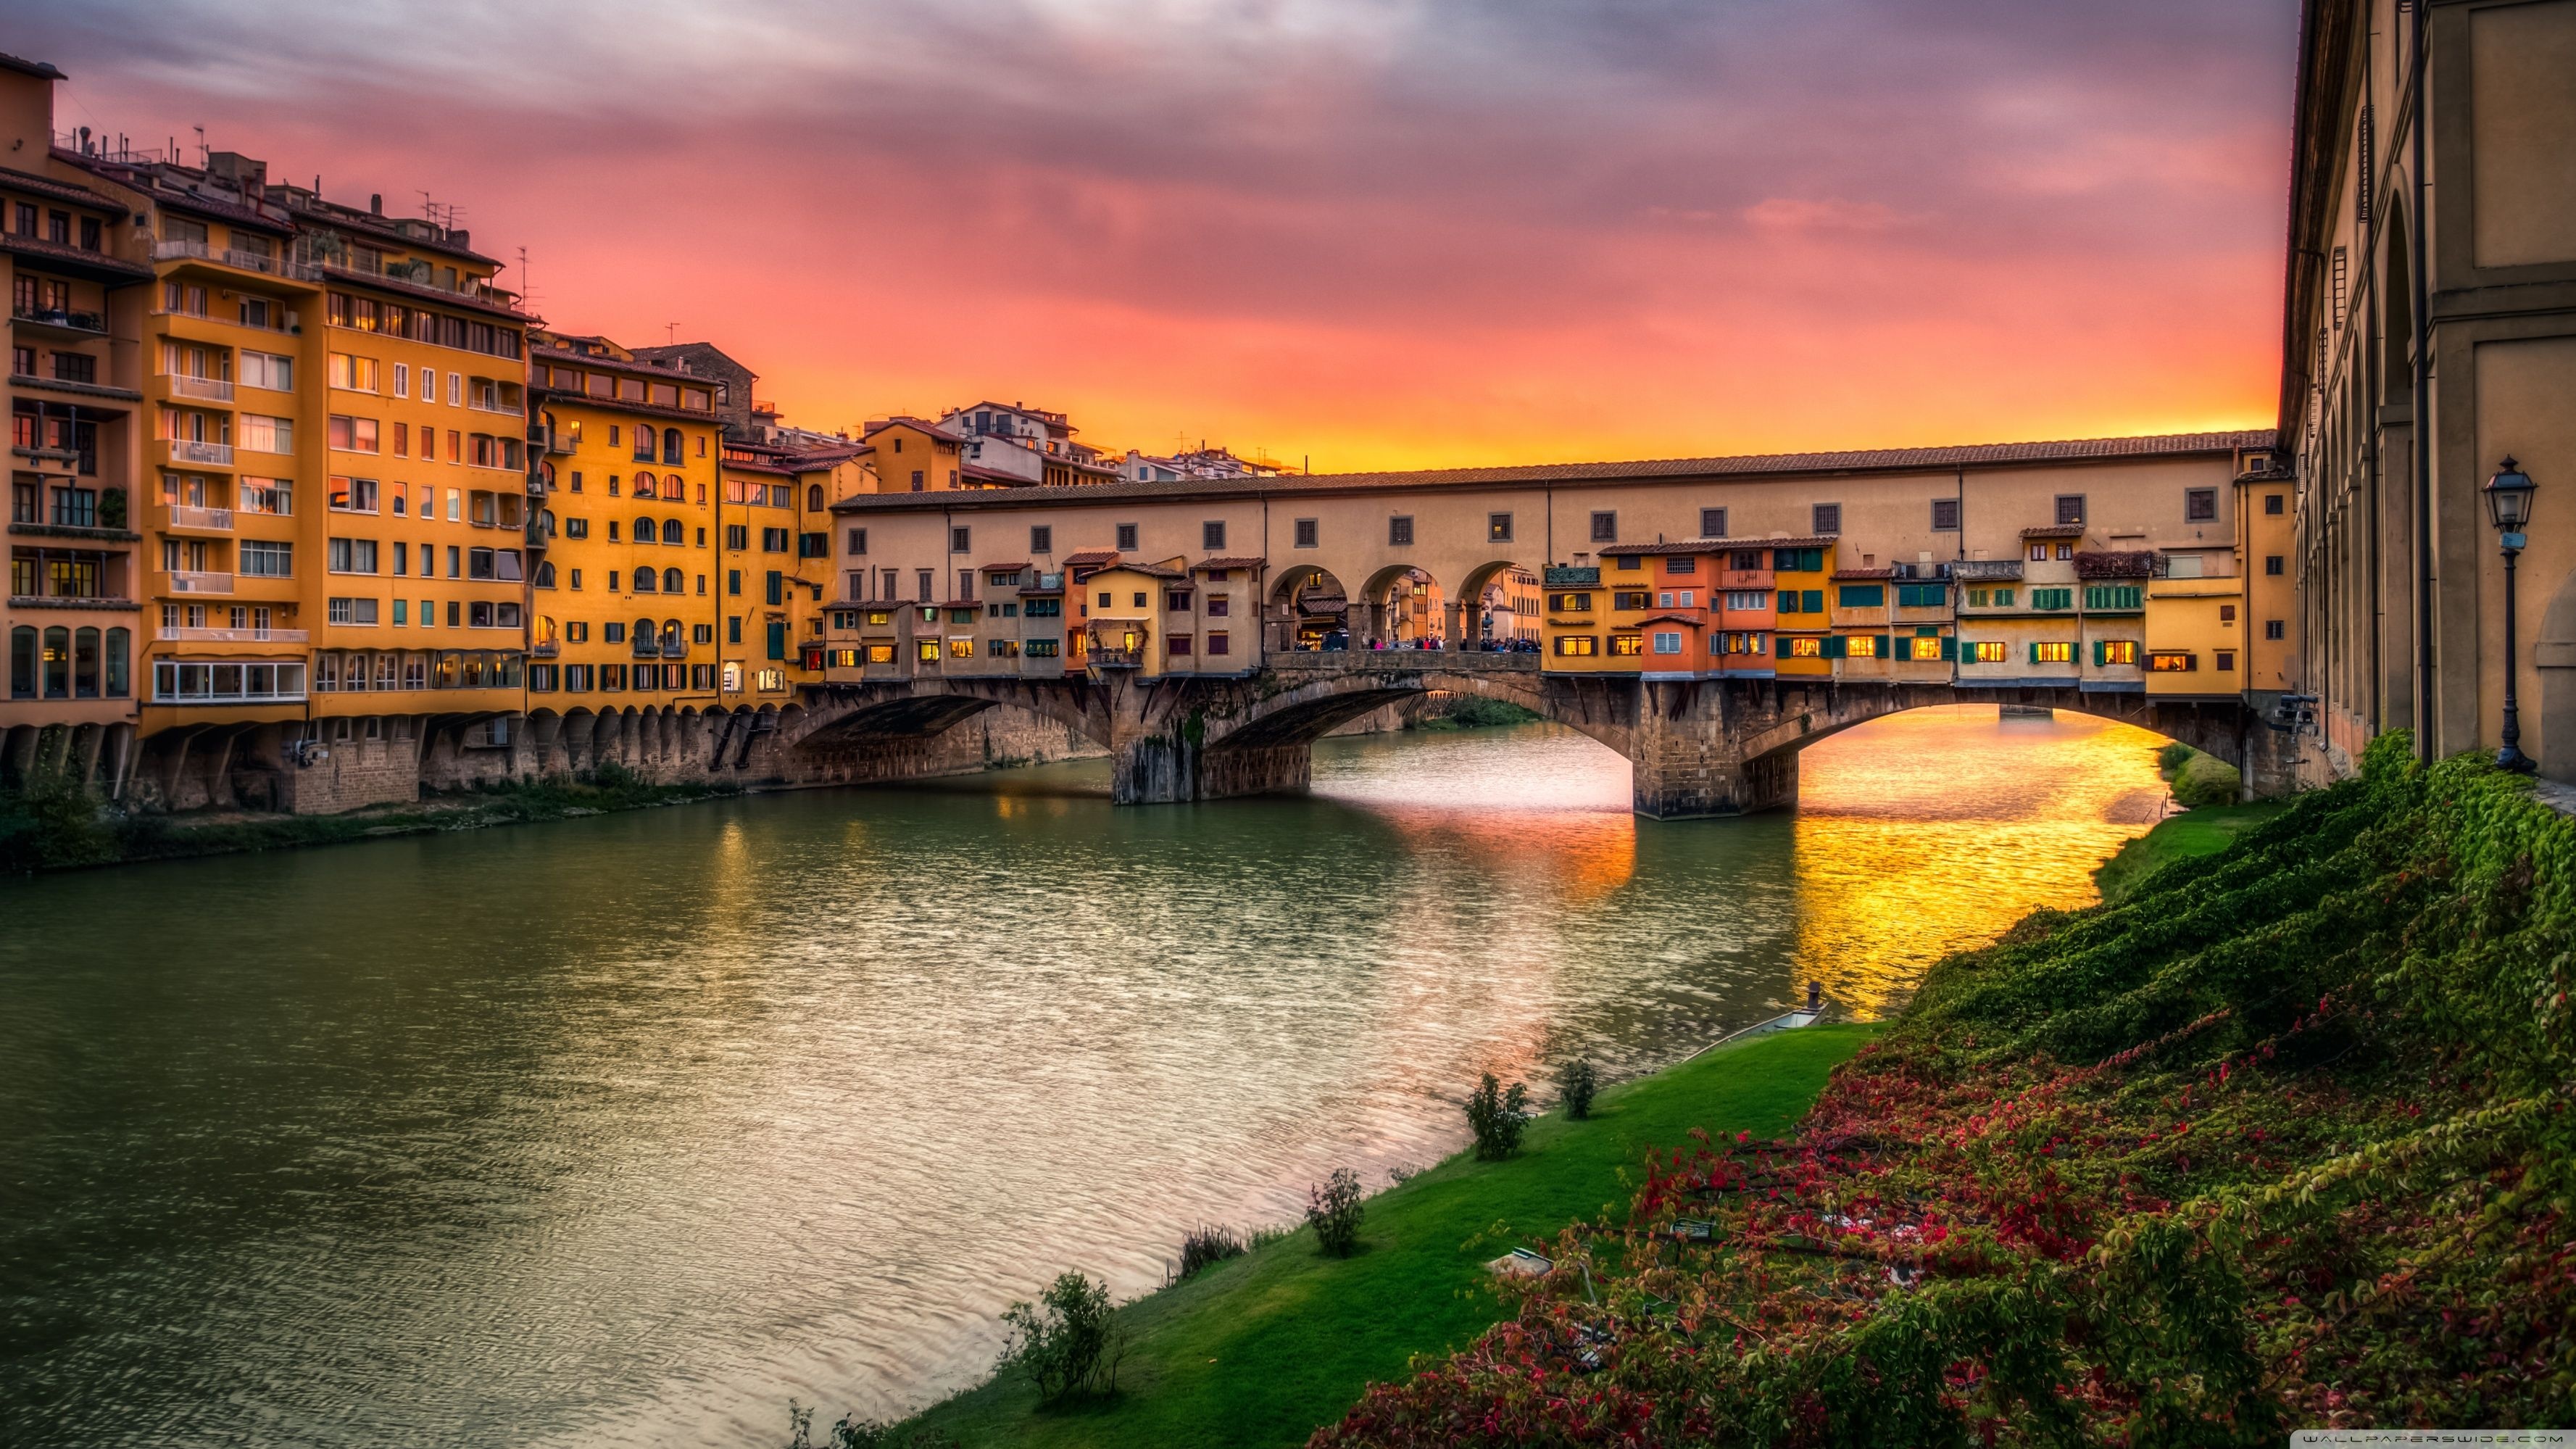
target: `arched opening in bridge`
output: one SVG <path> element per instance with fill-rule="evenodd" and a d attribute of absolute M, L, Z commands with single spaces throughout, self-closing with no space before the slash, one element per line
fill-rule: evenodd
<path fill-rule="evenodd" d="M 1537 571 L 1508 559 L 1487 563 L 1468 574 L 1459 587 L 1455 631 L 1457 648 L 1536 653 L 1541 633 L 1541 581 Z"/>
<path fill-rule="evenodd" d="M 1343 583 L 1320 566 L 1302 565 L 1286 569 L 1274 586 L 1265 613 L 1266 647 L 1274 651 L 1320 651 L 1336 633 L 1343 634 L 1346 645 L 1351 602 Z"/>
<path fill-rule="evenodd" d="M 1446 595 L 1438 583 L 1426 570 L 1399 564 L 1379 571 L 1366 585 L 1351 630 L 1353 648 L 1420 648 L 1455 644 L 1455 631 L 1445 612 Z"/>

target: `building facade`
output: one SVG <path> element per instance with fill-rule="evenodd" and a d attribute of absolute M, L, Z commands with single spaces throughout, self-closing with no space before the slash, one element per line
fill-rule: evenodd
<path fill-rule="evenodd" d="M 2352 770 L 2367 739 L 2388 728 L 2417 728 L 2420 747 L 2435 755 L 2500 746 L 2508 676 L 2520 705 L 2521 746 L 2553 780 L 2576 781 L 2576 502 L 2576 214 L 2576 0 L 2308 0 L 2304 6 L 2293 141 L 2278 456 L 2248 487 L 2265 559 L 2280 557 L 2295 586 L 2295 612 L 2284 620 L 2262 604 L 2253 665 L 2261 688 L 2277 669 L 2313 706 L 2323 736 L 2307 767 L 2317 779 Z M 2480 493 L 2511 457 L 2537 485 L 2537 508 L 2519 555 L 2519 628 L 2507 649 L 2504 549 Z M 2286 493 L 2287 515 L 2267 510 Z"/>

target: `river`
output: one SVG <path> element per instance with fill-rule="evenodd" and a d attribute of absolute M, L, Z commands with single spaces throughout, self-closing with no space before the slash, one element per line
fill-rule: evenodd
<path fill-rule="evenodd" d="M 1068 1266 L 1105 1276 L 1122 1299 L 1159 1282 L 1188 1224 L 1292 1219 L 1309 1182 L 1351 1164 L 1373 1188 L 1462 1144 L 1456 1099 L 1481 1069 L 1525 1075 L 1579 1051 L 1614 1076 L 1648 1070 L 1795 1000 L 1810 977 L 1861 1016 L 1893 1010 L 1930 959 L 1991 936 L 2033 905 L 2089 902 L 2089 869 L 2163 810 L 2149 734 L 2085 718 L 2025 722 L 1967 709 L 1899 715 L 1811 748 L 1798 811 L 1734 821 L 1651 823 L 1630 816 L 1625 761 L 1556 727 L 1326 741 L 1309 797 L 1113 809 L 1096 761 L 881 789 L 798 792 L 526 827 L 0 881 L 0 1415 L 11 1445 L 775 1445 L 788 1400 L 887 1415 L 979 1379 L 999 1341 L 995 1312 Z"/>

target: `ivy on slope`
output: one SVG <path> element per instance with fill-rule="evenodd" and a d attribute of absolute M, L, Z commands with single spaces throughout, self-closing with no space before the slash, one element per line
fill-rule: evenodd
<path fill-rule="evenodd" d="M 2524 785 L 2468 757 L 2421 769 L 2400 734 L 2374 745 L 2362 777 L 2308 796 L 2221 855 L 2168 865 L 2117 907 L 2033 914 L 1993 946 L 1940 962 L 1903 1021 L 1837 1075 L 1792 1140 L 1679 1143 L 1648 1160 L 1629 1218 L 1567 1231 L 1551 1274 L 1523 1285 L 1517 1313 L 1467 1349 L 1373 1390 L 1316 1445 L 2274 1445 L 2295 1427 L 2562 1427 L 2576 1424 L 2576 1145 L 2568 993 L 2576 955 L 2576 825 L 2531 800 Z"/>

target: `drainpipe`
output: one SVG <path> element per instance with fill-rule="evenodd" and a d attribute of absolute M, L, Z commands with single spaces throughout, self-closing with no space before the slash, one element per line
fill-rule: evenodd
<path fill-rule="evenodd" d="M 2419 675 L 2417 752 L 2419 759 L 2429 764 L 2435 759 L 2435 658 L 2433 650 L 2435 562 L 2431 539 L 2432 516 L 2430 410 L 2431 335 L 2427 270 L 2429 217 L 2426 211 L 2426 66 L 2428 55 L 2426 11 L 2430 0 L 2413 0 L 2411 7 L 2410 138 L 2416 223 L 2410 234 L 2414 362 L 2411 405 L 2418 578 L 2417 650 Z"/>

